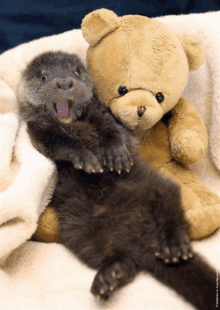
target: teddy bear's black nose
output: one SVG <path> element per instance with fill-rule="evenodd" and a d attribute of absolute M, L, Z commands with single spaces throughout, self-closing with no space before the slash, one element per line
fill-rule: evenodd
<path fill-rule="evenodd" d="M 137 108 L 137 113 L 140 118 L 145 112 L 146 110 L 146 107 L 142 106 L 141 106 Z"/>

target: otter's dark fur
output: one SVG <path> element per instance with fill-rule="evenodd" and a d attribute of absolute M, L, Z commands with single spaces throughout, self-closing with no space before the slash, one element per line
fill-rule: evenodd
<path fill-rule="evenodd" d="M 187 224 L 181 206 L 180 187 L 171 180 L 160 175 L 140 159 L 136 151 L 136 142 L 131 133 L 114 118 L 108 109 L 103 106 L 93 93 L 91 80 L 78 57 L 70 54 L 50 52 L 39 56 L 29 64 L 24 72 L 18 94 L 21 116 L 27 123 L 28 131 L 35 146 L 46 156 L 57 162 L 58 182 L 51 204 L 57 209 L 61 225 L 61 242 L 89 266 L 98 270 L 91 289 L 92 293 L 103 299 L 108 299 L 114 291 L 131 281 L 139 271 L 147 271 L 160 281 L 173 289 L 198 309 L 215 309 L 217 273 L 197 253 L 193 255 L 187 231 Z M 61 102 L 69 106 L 65 117 L 58 115 L 57 108 Z M 42 81 L 43 75 L 47 75 L 47 80 Z M 75 70 L 79 73 L 74 75 Z"/>

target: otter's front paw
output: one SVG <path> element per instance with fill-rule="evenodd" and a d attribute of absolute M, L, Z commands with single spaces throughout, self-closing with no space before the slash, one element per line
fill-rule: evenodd
<path fill-rule="evenodd" d="M 179 263 L 180 258 L 184 261 L 186 261 L 193 257 L 193 251 L 190 242 L 189 237 L 185 234 L 179 238 L 178 237 L 172 240 L 165 240 L 161 242 L 158 250 L 155 254 L 156 257 L 162 260 L 166 264 L 175 264 Z"/>
<path fill-rule="evenodd" d="M 102 173 L 103 171 L 103 169 L 100 163 L 99 158 L 92 153 L 92 152 L 87 149 L 83 150 L 81 150 L 77 152 L 75 152 L 71 159 L 73 165 L 75 169 L 82 169 L 88 173 Z"/>
<path fill-rule="evenodd" d="M 106 167 L 112 171 L 114 170 L 120 174 L 123 170 L 127 172 L 130 172 L 131 168 L 132 165 L 133 167 L 133 163 L 130 155 L 129 152 L 126 147 L 122 145 L 123 146 L 117 147 L 111 146 L 103 148 L 101 152 L 102 154 L 103 165 L 108 166 Z"/>

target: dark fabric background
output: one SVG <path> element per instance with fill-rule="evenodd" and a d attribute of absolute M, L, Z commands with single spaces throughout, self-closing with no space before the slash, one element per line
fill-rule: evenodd
<path fill-rule="evenodd" d="M 43 36 L 47 36 L 60 33 L 75 28 L 79 28 L 83 17 L 88 13 L 92 11 L 103 7 L 114 10 L 118 15 L 131 14 L 136 14 L 145 15 L 151 17 L 173 14 L 181 14 L 196 13 L 219 10 L 220 0 L 155 0 L 151 1 L 143 0 L 102 0 L 95 0 L 91 1 L 87 0 L 26 0 L 0 0 L 0 54 L 8 49 L 20 44 Z"/>

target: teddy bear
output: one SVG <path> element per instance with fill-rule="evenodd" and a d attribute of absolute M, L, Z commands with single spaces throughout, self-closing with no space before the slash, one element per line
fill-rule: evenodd
<path fill-rule="evenodd" d="M 132 130 L 140 140 L 139 152 L 142 158 L 160 172 L 173 179 L 180 185 L 182 194 L 182 203 L 186 217 L 189 223 L 190 235 L 192 239 L 200 239 L 211 234 L 220 227 L 220 197 L 204 186 L 195 173 L 190 169 L 189 165 L 197 162 L 203 157 L 207 150 L 208 140 L 206 129 L 198 111 L 185 99 L 181 97 L 188 81 L 189 72 L 196 70 L 201 66 L 205 56 L 205 48 L 200 37 L 196 35 L 184 35 L 179 36 L 161 21 L 138 15 L 127 15 L 119 17 L 112 11 L 105 9 L 100 9 L 87 14 L 82 22 L 82 33 L 89 46 L 87 53 L 87 66 L 94 83 L 94 89 L 101 100 L 124 125 Z M 42 233 L 48 218 L 54 217 L 54 221 L 58 222 L 53 209 L 48 207 L 42 215 L 38 229 L 39 234 L 35 237 L 42 241 L 46 240 Z M 51 228 L 50 236 L 57 236 L 56 225 Z"/>

